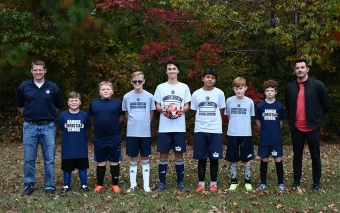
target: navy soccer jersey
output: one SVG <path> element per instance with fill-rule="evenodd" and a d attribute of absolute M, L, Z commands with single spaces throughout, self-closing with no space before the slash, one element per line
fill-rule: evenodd
<path fill-rule="evenodd" d="M 25 121 L 51 121 L 55 120 L 57 116 L 56 113 L 56 108 L 63 109 L 63 102 L 61 93 L 59 87 L 54 83 L 50 81 L 46 80 L 40 88 L 34 83 L 34 80 L 28 80 L 21 83 L 18 89 L 16 99 L 16 107 L 20 108 L 24 106 L 24 110 L 22 115 Z"/>
<path fill-rule="evenodd" d="M 90 128 L 90 120 L 88 115 L 85 111 L 81 110 L 77 113 L 73 114 L 66 110 L 60 114 L 58 121 L 58 128 L 62 133 L 62 143 L 61 149 L 62 159 L 86 158 L 88 157 L 88 141 L 87 137 L 86 130 Z"/>
<path fill-rule="evenodd" d="M 256 112 L 256 120 L 260 120 L 261 124 L 260 133 L 260 144 L 263 145 L 281 145 L 283 144 L 282 139 L 281 129 L 280 125 L 280 121 L 283 121 L 285 118 L 285 114 L 283 106 L 280 102 L 276 100 L 272 103 L 267 103 L 265 100 L 263 101 L 257 105 Z"/>
<path fill-rule="evenodd" d="M 119 117 L 125 113 L 122 110 L 122 101 L 118 99 L 114 98 L 110 99 L 104 99 L 98 98 L 91 101 L 89 108 L 89 115 L 93 117 L 94 137 L 101 140 L 112 139 L 116 135 L 121 134 Z"/>

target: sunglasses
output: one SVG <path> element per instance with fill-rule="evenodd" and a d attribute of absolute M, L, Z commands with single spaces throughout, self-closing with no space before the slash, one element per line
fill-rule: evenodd
<path fill-rule="evenodd" d="M 133 80 L 132 83 L 134 84 L 138 84 L 136 83 L 141 84 L 143 83 L 143 80 Z"/>

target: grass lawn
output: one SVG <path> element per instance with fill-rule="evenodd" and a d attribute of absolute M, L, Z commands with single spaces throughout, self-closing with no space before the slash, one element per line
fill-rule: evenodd
<path fill-rule="evenodd" d="M 121 167 L 120 185 L 122 192 L 118 194 L 114 194 L 108 190 L 98 193 L 92 192 L 95 181 L 95 171 L 96 165 L 92 162 L 93 149 L 88 150 L 91 162 L 88 172 L 88 181 L 91 191 L 86 193 L 80 192 L 77 171 L 72 174 L 72 190 L 66 194 L 62 193 L 63 179 L 62 172 L 60 168 L 60 147 L 57 148 L 56 165 L 56 181 L 57 191 L 53 196 L 45 195 L 43 188 L 43 162 L 41 152 L 38 156 L 37 167 L 37 182 L 32 196 L 23 196 L 23 149 L 21 143 L 0 143 L 0 212 L 187 212 L 191 213 L 208 212 L 337 212 L 340 208 L 340 157 L 339 152 L 340 146 L 335 144 L 329 144 L 321 146 L 323 172 L 321 190 L 320 194 L 314 194 L 311 189 L 311 163 L 307 146 L 305 152 L 302 185 L 303 190 L 299 194 L 290 188 L 292 181 L 292 150 L 290 146 L 285 147 L 285 155 L 284 160 L 286 192 L 280 193 L 277 189 L 277 182 L 274 161 L 270 162 L 268 166 L 268 182 L 269 186 L 266 190 L 258 192 L 246 192 L 242 181 L 237 191 L 231 192 L 227 190 L 229 186 L 228 167 L 224 160 L 220 161 L 218 184 L 219 191 L 215 193 L 206 192 L 202 193 L 195 192 L 198 183 L 197 170 L 197 162 L 192 159 L 192 147 L 188 147 L 188 151 L 185 156 L 185 182 L 191 189 L 192 193 L 183 193 L 175 190 L 176 178 L 173 159 L 170 159 L 167 179 L 168 189 L 162 194 L 146 193 L 142 190 L 142 176 L 139 163 L 137 182 L 141 187 L 131 194 L 125 193 L 129 186 L 128 158 L 124 155 Z M 151 186 L 155 188 L 158 181 L 157 164 L 158 154 L 154 149 L 151 158 Z M 259 174 L 260 159 L 258 158 L 252 163 L 252 179 L 254 189 L 258 184 L 260 179 Z M 107 175 L 105 180 L 106 188 L 110 187 L 111 179 L 107 170 Z M 239 168 L 238 179 L 243 181 L 243 172 Z M 209 169 L 207 169 L 206 184 L 209 185 Z"/>

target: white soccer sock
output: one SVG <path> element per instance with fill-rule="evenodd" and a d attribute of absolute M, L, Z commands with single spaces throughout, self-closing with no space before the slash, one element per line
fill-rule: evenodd
<path fill-rule="evenodd" d="M 144 190 L 146 191 L 150 191 L 149 183 L 150 169 L 150 165 L 149 160 L 143 160 L 142 163 L 143 178 L 144 186 Z"/>
<path fill-rule="evenodd" d="M 210 184 L 210 186 L 214 186 L 212 185 L 217 186 L 217 182 L 213 182 L 213 180 Z"/>
<path fill-rule="evenodd" d="M 205 182 L 203 181 L 198 183 L 200 184 L 198 185 L 200 185 L 204 187 L 205 187 Z"/>
<path fill-rule="evenodd" d="M 130 188 L 133 188 L 137 186 L 136 178 L 137 174 L 137 162 L 131 162 L 130 160 Z"/>

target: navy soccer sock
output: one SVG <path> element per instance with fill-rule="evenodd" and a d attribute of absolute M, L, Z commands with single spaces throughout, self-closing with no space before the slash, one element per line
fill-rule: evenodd
<path fill-rule="evenodd" d="M 64 186 L 68 185 L 66 186 L 70 187 L 71 181 L 71 172 L 64 171 L 63 173 L 64 185 Z"/>
<path fill-rule="evenodd" d="M 164 183 L 162 184 L 166 185 L 166 177 L 167 173 L 168 161 L 161 161 L 160 159 L 159 163 L 158 168 L 159 166 L 158 170 L 159 174 L 159 179 L 160 183 Z"/>
<path fill-rule="evenodd" d="M 87 186 L 87 170 L 78 170 L 80 181 L 81 188 L 83 185 Z"/>
<path fill-rule="evenodd" d="M 176 161 L 175 164 L 176 171 L 177 177 L 177 184 L 179 184 L 183 182 L 184 180 L 184 161 Z"/>

